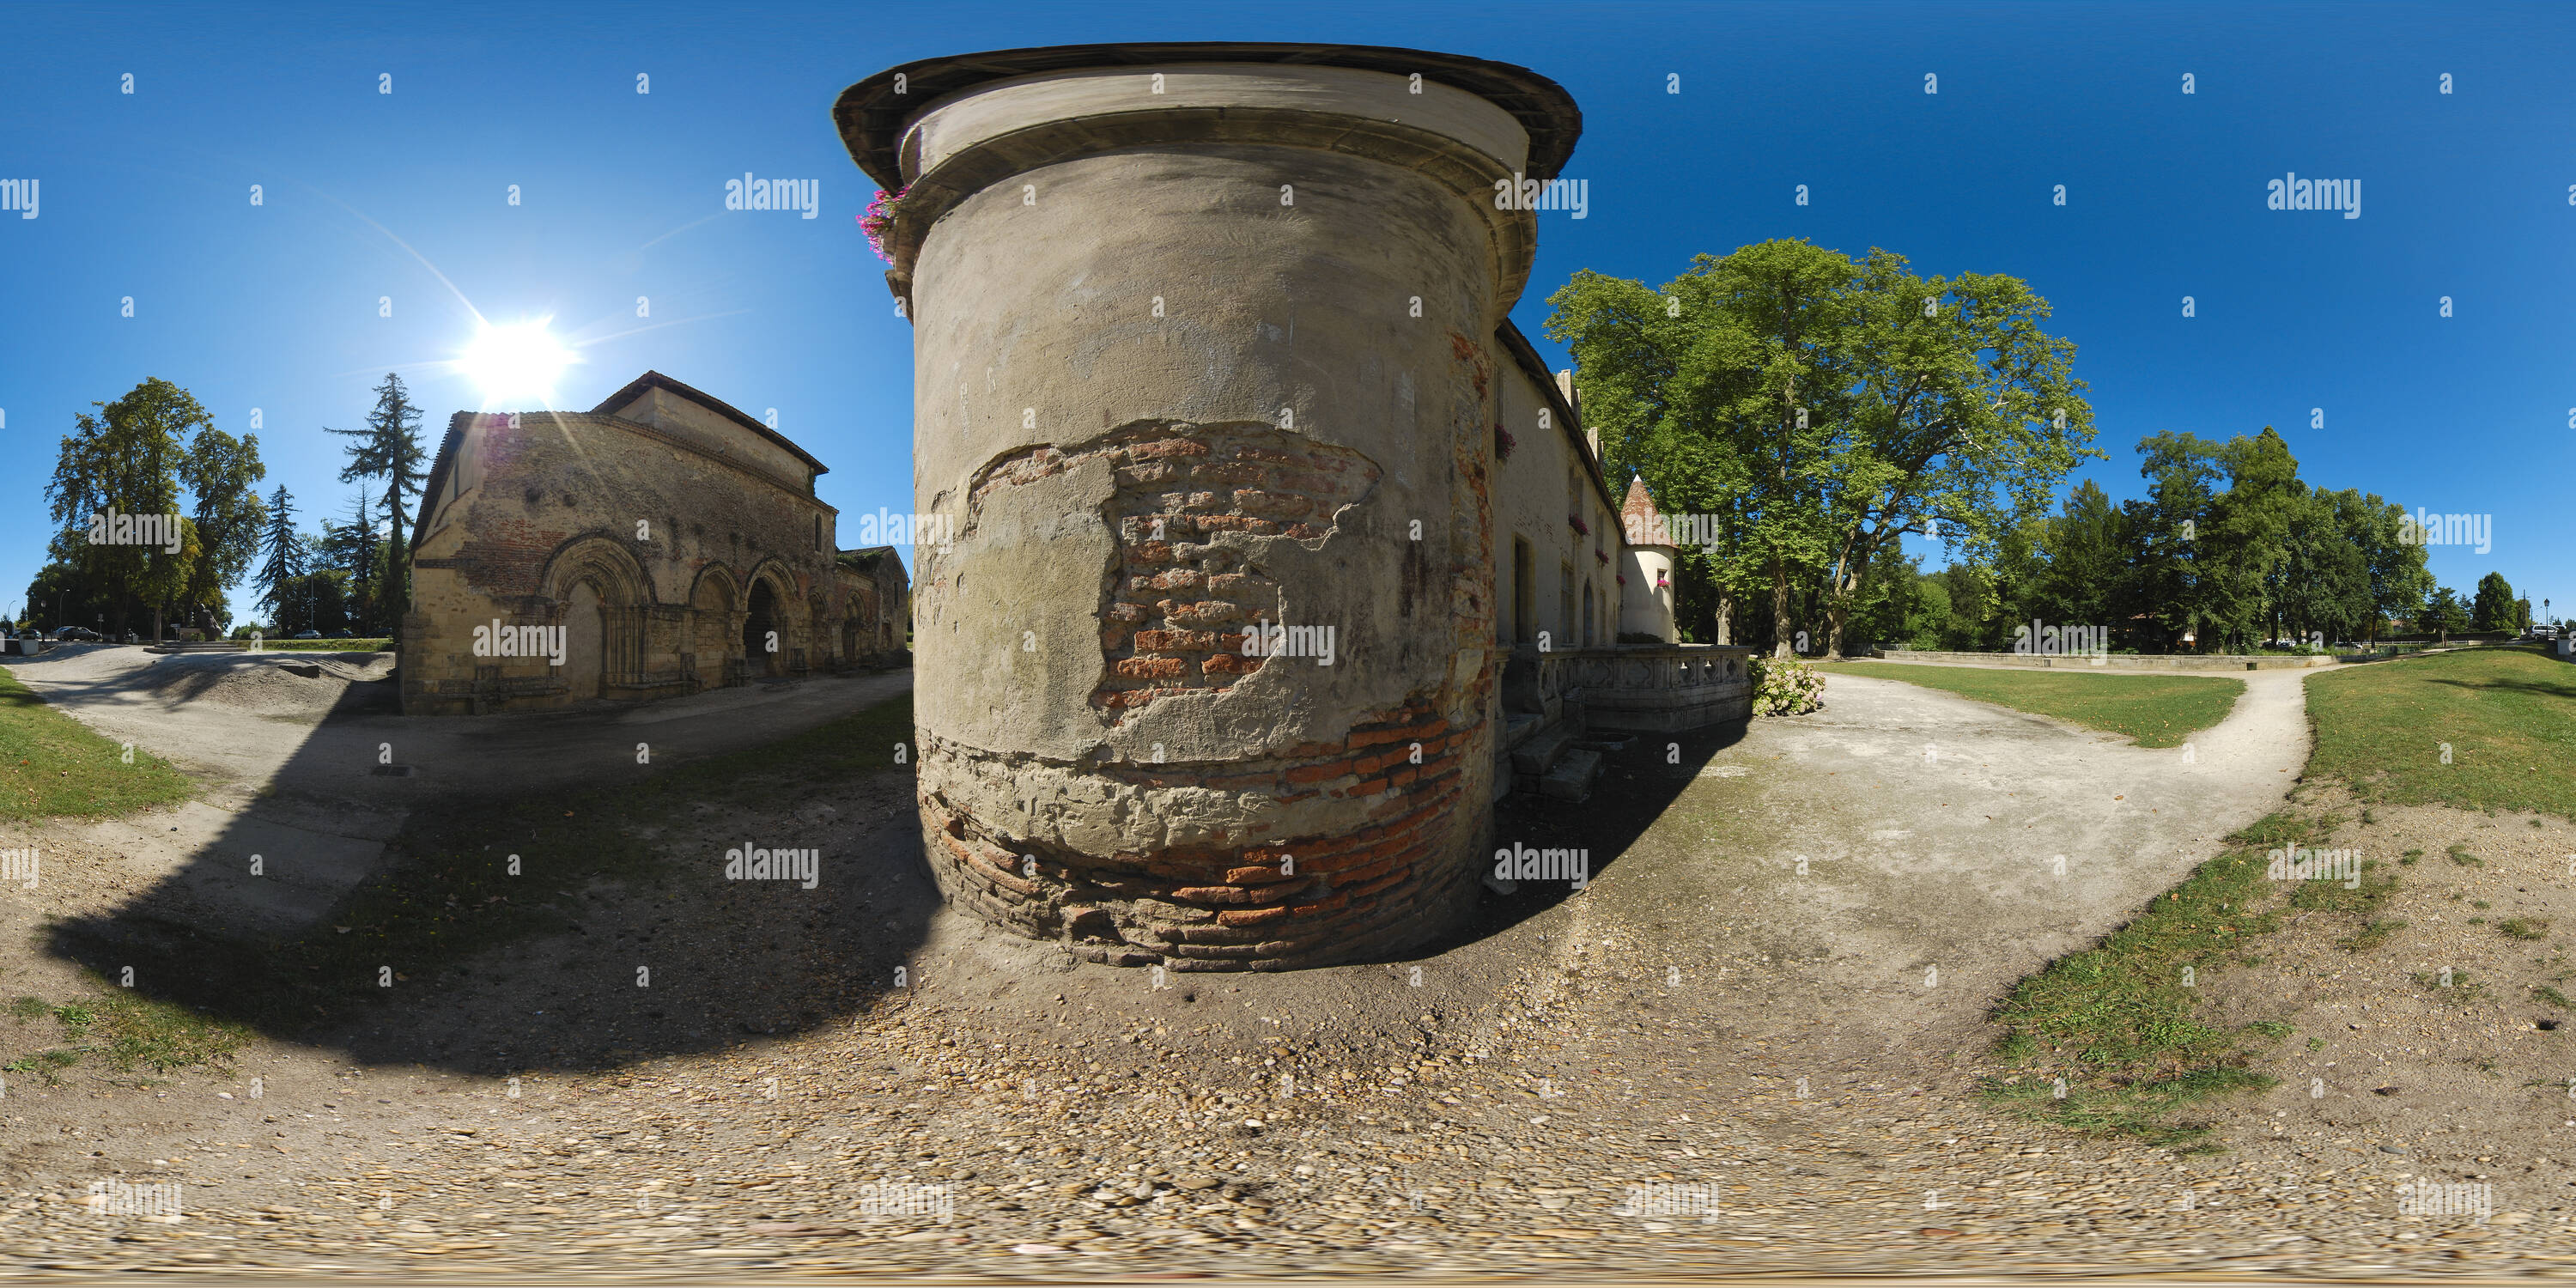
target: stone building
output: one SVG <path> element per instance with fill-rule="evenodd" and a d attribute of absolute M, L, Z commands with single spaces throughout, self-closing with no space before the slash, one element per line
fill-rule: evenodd
<path fill-rule="evenodd" d="M 1668 643 L 1675 640 L 1675 605 L 1678 547 L 1641 479 L 1633 477 L 1620 517 L 1623 542 L 1619 629 L 1623 636 L 1650 635 Z"/>
<path fill-rule="evenodd" d="M 1099 960 L 1192 969 L 1277 968 L 1394 953 L 1440 933 L 1472 902 L 1498 837 L 1489 802 L 1503 790 L 1564 779 L 1601 712 L 1744 708 L 1743 650 L 1618 649 L 1619 511 L 1570 399 L 1505 316 L 1527 281 L 1539 218 L 1526 194 L 1565 166 L 1581 119 L 1561 87 L 1518 67 L 1444 54 L 1344 46 L 1201 44 L 1039 48 L 924 60 L 878 73 L 843 93 L 833 115 L 853 159 L 894 201 L 887 281 L 915 332 L 916 506 L 955 534 L 916 562 L 918 788 L 929 864 L 948 897 L 993 922 Z"/>
<path fill-rule="evenodd" d="M 561 707 L 588 700 L 645 701 L 764 679 L 904 662 L 909 608 L 908 579 L 891 546 L 842 551 L 834 547 L 836 510 L 815 498 L 814 481 L 827 467 L 761 421 L 659 372 L 647 372 L 588 412 L 455 413 L 431 469 L 410 551 L 413 601 L 398 642 L 404 711 L 415 715 Z"/>

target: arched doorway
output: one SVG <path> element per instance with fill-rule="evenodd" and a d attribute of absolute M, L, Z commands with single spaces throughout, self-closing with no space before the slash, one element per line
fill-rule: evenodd
<path fill-rule="evenodd" d="M 606 654 L 606 634 L 602 610 L 603 599 L 598 586 L 585 579 L 575 586 L 566 603 L 563 626 L 565 630 L 563 674 L 569 685 L 569 698 L 577 701 L 601 697 Z"/>
<path fill-rule="evenodd" d="M 779 600 L 766 579 L 754 582 L 748 601 L 748 609 L 743 630 L 742 641 L 747 673 L 774 677 L 785 673 L 786 630 L 779 609 Z"/>
<path fill-rule="evenodd" d="M 633 556 L 613 542 L 593 537 L 570 542 L 550 563 L 541 583 L 553 607 L 553 623 L 562 630 L 563 662 L 555 669 L 567 685 L 567 698 L 576 701 L 610 697 L 645 668 L 645 606 L 652 601 L 651 587 Z"/>

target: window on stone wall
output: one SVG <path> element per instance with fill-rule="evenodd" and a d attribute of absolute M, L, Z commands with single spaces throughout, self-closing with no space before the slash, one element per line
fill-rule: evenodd
<path fill-rule="evenodd" d="M 1589 648 L 1595 641 L 1595 629 L 1596 617 L 1595 594 L 1593 585 L 1587 580 L 1582 590 L 1582 644 Z"/>
<path fill-rule="evenodd" d="M 1578 631 L 1574 588 L 1576 580 L 1574 569 L 1570 564 L 1561 564 L 1557 614 L 1554 632 L 1556 647 L 1570 647 Z"/>
<path fill-rule="evenodd" d="M 1535 596 L 1534 556 L 1530 543 L 1516 535 L 1513 540 L 1512 605 L 1508 620 L 1509 642 L 1528 643 L 1534 641 L 1535 625 L 1533 619 Z"/>

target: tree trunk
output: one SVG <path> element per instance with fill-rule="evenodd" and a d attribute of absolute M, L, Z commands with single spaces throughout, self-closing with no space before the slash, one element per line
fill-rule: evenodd
<path fill-rule="evenodd" d="M 1828 629 L 1824 661 L 1837 662 L 1845 660 L 1841 648 L 1847 610 L 1842 603 L 1838 602 L 1829 605 L 1826 612 Z"/>
<path fill-rule="evenodd" d="M 1790 616 L 1790 587 L 1784 563 L 1774 562 L 1773 599 L 1775 642 L 1773 653 L 1774 658 L 1787 658 L 1795 655 L 1792 640 L 1793 631 Z"/>

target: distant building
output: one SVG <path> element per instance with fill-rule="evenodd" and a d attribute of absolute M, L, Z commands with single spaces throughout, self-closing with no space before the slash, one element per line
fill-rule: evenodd
<path fill-rule="evenodd" d="M 1621 548 L 1620 629 L 1622 635 L 1650 635 L 1666 643 L 1675 642 L 1675 604 L 1678 544 L 1640 478 L 1633 478 L 1621 512 L 1621 533 L 1641 539 L 1625 542 Z"/>
<path fill-rule="evenodd" d="M 836 510 L 814 497 L 814 479 L 828 468 L 769 426 L 658 371 L 646 373 L 588 412 L 456 413 L 430 472 L 411 552 L 412 602 L 399 642 L 404 711 L 411 714 L 463 714 L 564 706 L 592 700 L 641 702 L 766 678 L 908 662 L 909 586 L 892 546 L 842 551 L 834 545 Z"/>

